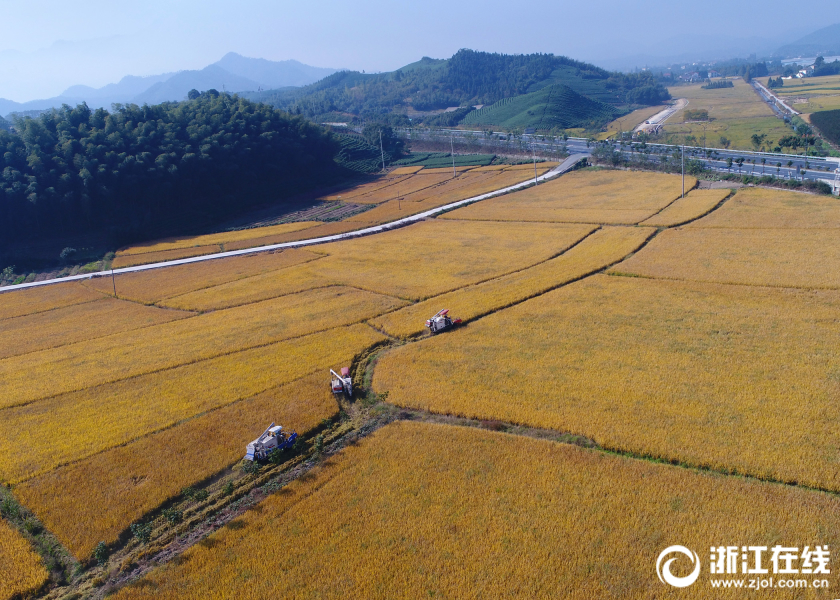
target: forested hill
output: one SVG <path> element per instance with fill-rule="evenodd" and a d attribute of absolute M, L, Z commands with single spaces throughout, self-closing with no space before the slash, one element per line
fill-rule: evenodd
<path fill-rule="evenodd" d="M 591 99 L 617 106 L 640 104 L 657 104 L 670 97 L 666 89 L 648 73 L 626 74 L 608 72 L 593 65 L 550 54 L 509 55 L 462 50 L 449 59 L 439 60 L 427 58 L 390 73 L 370 74 L 348 71 L 336 73 L 314 84 L 293 90 L 281 90 L 246 95 L 254 100 L 259 98 L 279 108 L 313 118 L 335 112 L 344 112 L 362 116 L 403 112 L 409 108 L 420 111 L 479 104 L 492 104 L 503 99 L 537 91 L 549 85 L 562 84 Z"/>
<path fill-rule="evenodd" d="M 191 101 L 138 107 L 115 105 L 115 111 L 90 110 L 85 104 L 61 109 L 15 122 L 17 135 L 0 129 L 0 252 L 5 245 L 70 235 L 109 233 L 115 241 L 159 230 L 160 224 L 183 224 L 187 230 L 190 224 L 236 211 L 253 204 L 290 195 L 336 176 L 338 167 L 332 159 L 340 147 L 329 133 L 306 120 L 244 99 L 211 92 Z"/>

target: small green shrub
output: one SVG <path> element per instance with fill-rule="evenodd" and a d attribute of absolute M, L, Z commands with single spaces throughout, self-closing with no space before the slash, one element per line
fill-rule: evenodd
<path fill-rule="evenodd" d="M 134 538 L 143 544 L 147 544 L 151 540 L 152 527 L 150 523 L 135 523 L 130 526 L 130 530 Z"/>

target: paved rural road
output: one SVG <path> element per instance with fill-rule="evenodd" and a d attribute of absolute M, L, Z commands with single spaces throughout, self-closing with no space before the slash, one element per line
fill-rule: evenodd
<path fill-rule="evenodd" d="M 653 129 L 658 129 L 668 119 L 674 114 L 688 105 L 688 99 L 680 98 L 672 105 L 661 111 L 636 127 L 633 131 L 636 132 L 647 132 Z"/>
<path fill-rule="evenodd" d="M 464 205 L 520 189 L 533 183 L 533 178 L 521 183 L 488 193 L 455 202 L 392 222 L 347 233 L 226 252 L 123 268 L 89 274 L 78 275 L 36 282 L 0 287 L 0 294 L 17 290 L 61 283 L 69 281 L 89 279 L 127 273 L 143 271 L 224 258 L 287 248 L 292 248 L 320 244 L 359 237 L 383 232 L 426 219 L 442 212 Z M 542 181 L 556 176 L 569 170 L 581 160 L 587 157 L 588 153 L 571 154 L 564 162 L 536 179 Z"/>

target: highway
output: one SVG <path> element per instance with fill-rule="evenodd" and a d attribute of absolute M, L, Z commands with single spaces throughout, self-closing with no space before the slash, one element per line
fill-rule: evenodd
<path fill-rule="evenodd" d="M 514 191 L 532 185 L 536 181 L 543 181 L 557 176 L 567 171 L 588 155 L 588 154 L 572 154 L 556 167 L 542 175 L 514 185 L 442 206 L 388 223 L 346 233 L 238 250 L 150 264 L 127 267 L 89 274 L 71 276 L 36 282 L 0 287 L 0 293 L 6 293 L 18 290 L 75 281 L 150 270 L 250 254 L 288 248 L 294 248 L 332 242 L 380 233 L 418 222 L 454 208 Z"/>
<path fill-rule="evenodd" d="M 484 132 L 454 129 L 441 129 L 435 130 L 415 128 L 411 130 L 399 130 L 408 139 L 443 142 L 452 139 L 486 148 L 486 152 L 531 154 L 532 149 L 543 156 L 565 151 L 569 153 L 590 155 L 599 145 L 611 147 L 627 158 L 643 158 L 651 162 L 659 162 L 662 156 L 673 156 L 677 152 L 681 153 L 682 146 L 652 143 L 606 141 L 597 142 L 584 138 L 551 139 L 547 136 L 528 134 L 512 136 L 504 132 L 493 132 L 489 135 Z M 788 179 L 823 180 L 833 185 L 836 170 L 840 165 L 840 159 L 832 157 L 810 157 L 780 153 L 758 152 L 709 147 L 705 148 L 686 146 L 685 151 L 686 159 L 700 160 L 712 171 L 722 173 L 762 175 L 762 173 Z M 734 161 L 744 158 L 744 162 L 740 170 Z M 733 158 L 732 168 L 727 167 L 727 158 Z M 762 158 L 766 161 L 762 167 Z"/>

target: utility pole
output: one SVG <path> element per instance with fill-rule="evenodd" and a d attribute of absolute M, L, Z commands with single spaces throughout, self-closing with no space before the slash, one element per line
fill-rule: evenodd
<path fill-rule="evenodd" d="M 538 183 L 537 178 L 537 170 L 535 154 L 535 140 L 536 139 L 532 138 L 532 155 L 534 166 L 535 181 L 535 185 L 539 184 Z"/>
<path fill-rule="evenodd" d="M 383 173 L 385 170 L 384 149 L 382 139 L 382 130 L 380 129 L 379 133 L 380 141 L 380 145 L 382 161 L 382 167 Z"/>
<path fill-rule="evenodd" d="M 686 197 L 685 196 L 685 147 L 683 144 L 682 149 L 682 198 Z"/>
<path fill-rule="evenodd" d="M 113 268 L 112 266 L 111 268 L 112 282 L 114 294 L 114 297 L 117 298 L 117 295 L 115 287 L 115 282 Z"/>
<path fill-rule="evenodd" d="M 452 132 L 451 135 L 451 152 L 453 168 L 453 177 L 457 177 L 455 165 L 454 150 L 454 138 Z"/>

